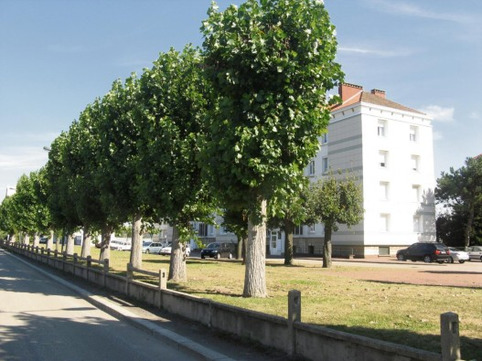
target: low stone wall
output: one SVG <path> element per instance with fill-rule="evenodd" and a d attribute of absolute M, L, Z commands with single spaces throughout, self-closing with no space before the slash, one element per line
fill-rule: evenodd
<path fill-rule="evenodd" d="M 21 245 L 7 244 L 0 242 L 1 246 L 13 252 L 20 254 L 88 281 L 149 305 L 158 307 L 169 312 L 200 323 L 213 329 L 256 342 L 285 352 L 293 356 L 310 360 L 336 361 L 343 360 L 395 361 L 428 361 L 453 360 L 438 354 L 378 340 L 337 331 L 322 327 L 301 323 L 301 296 L 298 291 L 291 291 L 288 318 L 280 317 L 227 305 L 165 288 L 165 272 L 160 272 L 159 286 L 133 280 L 132 269 L 127 271 L 127 277 L 110 274 L 107 267 L 96 268 L 77 263 L 77 256 L 72 260 L 72 256 L 45 254 L 38 256 L 39 250 Z M 456 338 L 450 335 L 456 344 L 458 340 L 458 333 Z"/>

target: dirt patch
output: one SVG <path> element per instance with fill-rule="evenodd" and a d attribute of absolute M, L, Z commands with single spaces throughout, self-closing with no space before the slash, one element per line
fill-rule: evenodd
<path fill-rule="evenodd" d="M 405 270 L 385 268 L 383 270 L 377 269 L 376 270 L 362 268 L 355 271 L 345 271 L 342 275 L 356 279 L 363 280 L 378 281 L 398 283 L 429 285 L 467 287 L 471 287 L 482 288 L 482 274 L 475 274 L 472 272 L 466 272 L 442 270 Z"/>
<path fill-rule="evenodd" d="M 342 274 L 347 277 L 360 280 L 364 280 L 397 283 L 426 285 L 465 287 L 482 288 L 482 262 L 467 262 L 463 264 L 444 264 L 440 265 L 435 263 L 427 264 L 420 262 L 401 262 L 391 258 L 386 259 L 382 258 L 368 258 L 366 259 L 342 260 L 334 260 L 334 265 L 347 266 L 354 266 L 352 271 L 349 267 L 344 267 Z M 340 271 L 332 270 L 325 271 L 334 275 L 340 275 Z"/>

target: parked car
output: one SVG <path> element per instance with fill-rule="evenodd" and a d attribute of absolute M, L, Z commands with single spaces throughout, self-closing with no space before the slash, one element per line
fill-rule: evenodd
<path fill-rule="evenodd" d="M 151 241 L 143 241 L 142 250 L 143 253 L 146 253 L 147 248 L 154 242 Z"/>
<path fill-rule="evenodd" d="M 214 242 L 216 243 L 211 243 L 207 245 L 207 247 L 201 250 L 201 258 L 204 259 L 207 257 L 218 259 L 222 257 L 229 258 L 227 259 L 232 259 L 236 251 L 236 245 L 233 243 L 222 243 Z"/>
<path fill-rule="evenodd" d="M 470 261 L 474 260 L 478 260 L 482 261 L 482 246 L 473 246 L 467 248 L 467 251 L 469 255 L 469 259 Z"/>
<path fill-rule="evenodd" d="M 450 251 L 448 247 L 441 243 L 431 242 L 418 242 L 405 249 L 399 250 L 396 255 L 397 259 L 401 261 L 409 260 L 416 261 L 418 260 L 426 262 L 426 263 L 435 262 L 441 263 L 450 261 Z"/>
<path fill-rule="evenodd" d="M 170 255 L 172 251 L 172 243 L 169 243 L 169 244 L 161 249 L 160 254 L 163 255 Z M 187 257 L 189 257 L 191 251 L 189 245 L 187 245 L 185 251 Z"/>
<path fill-rule="evenodd" d="M 160 254 L 161 250 L 162 249 L 164 245 L 160 242 L 151 242 L 146 248 L 145 246 L 145 251 L 143 246 L 143 252 L 147 254 Z"/>
<path fill-rule="evenodd" d="M 110 243 L 110 248 L 111 250 L 130 251 L 131 249 L 131 243 L 126 241 L 116 239 L 112 239 Z"/>
<path fill-rule="evenodd" d="M 459 250 L 455 248 L 451 247 L 449 247 L 450 253 L 450 257 L 449 261 L 452 263 L 456 262 L 463 263 L 468 260 L 469 260 L 469 253 L 465 251 Z"/>

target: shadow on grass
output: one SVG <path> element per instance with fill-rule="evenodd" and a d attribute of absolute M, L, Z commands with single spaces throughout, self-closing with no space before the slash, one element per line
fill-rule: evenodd
<path fill-rule="evenodd" d="M 381 284 L 400 285 L 405 285 L 403 286 L 411 285 L 416 286 L 437 287 L 463 288 L 466 289 L 482 289 L 482 285 L 480 286 L 468 285 L 470 286 L 454 285 L 450 285 L 432 284 L 424 282 L 425 283 L 415 283 L 407 281 L 407 282 L 394 281 L 380 280 L 375 280 L 364 278 L 359 280 L 361 280 L 361 281 Z"/>
<path fill-rule="evenodd" d="M 169 283 L 168 287 L 172 290 L 189 294 L 194 295 L 202 295 L 199 297 L 202 297 L 207 294 L 208 295 L 219 295 L 227 297 L 238 298 L 243 298 L 243 296 L 244 295 L 235 293 L 229 292 L 223 292 L 222 290 L 216 289 L 207 289 L 201 292 L 202 291 L 197 291 L 190 288 L 184 284 L 178 283 Z"/>
<path fill-rule="evenodd" d="M 429 270 L 431 271 L 423 271 L 423 273 L 443 274 L 453 274 L 470 275 L 482 275 L 482 272 L 468 271 L 449 271 L 445 270 L 435 271 Z"/>
<path fill-rule="evenodd" d="M 358 326 L 330 325 L 326 325 L 311 323 L 311 325 L 324 327 L 347 333 L 371 338 L 428 351 L 437 353 L 441 353 L 441 340 L 440 335 L 425 335 L 408 330 L 384 329 L 377 329 Z M 474 339 L 461 336 L 460 338 L 462 359 L 467 360 L 482 360 L 482 339 Z"/>
<path fill-rule="evenodd" d="M 281 268 L 306 268 L 306 266 L 302 265 L 292 264 L 294 265 L 285 265 L 284 263 L 278 264 L 280 263 L 268 263 L 267 262 L 266 267 Z"/>

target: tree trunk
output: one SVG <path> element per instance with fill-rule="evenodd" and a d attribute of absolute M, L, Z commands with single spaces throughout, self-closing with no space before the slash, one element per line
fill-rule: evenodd
<path fill-rule="evenodd" d="M 332 226 L 328 224 L 325 224 L 324 246 L 323 253 L 323 268 L 330 268 L 332 265 L 332 245 L 331 241 L 332 231 Z"/>
<path fill-rule="evenodd" d="M 244 241 L 242 237 L 238 235 L 237 238 L 238 242 L 236 250 L 236 258 L 238 259 L 242 259 L 243 257 L 243 253 Z"/>
<path fill-rule="evenodd" d="M 91 241 L 92 237 L 90 230 L 91 229 L 87 226 L 85 226 L 83 232 L 83 239 L 81 251 L 81 257 L 85 258 L 89 256 L 90 256 Z"/>
<path fill-rule="evenodd" d="M 265 270 L 266 248 L 266 200 L 262 200 L 260 205 L 261 215 L 261 224 L 254 224 L 252 215 L 248 218 L 248 237 L 246 257 L 245 275 L 243 297 L 267 297 Z"/>
<path fill-rule="evenodd" d="M 110 259 L 110 243 L 112 231 L 112 227 L 108 226 L 104 226 L 102 230 L 101 241 L 101 245 L 99 259 L 102 261 L 106 259 Z"/>
<path fill-rule="evenodd" d="M 285 252 L 284 257 L 284 264 L 287 265 L 293 265 L 293 237 L 295 225 L 291 219 L 286 218 L 284 221 L 285 243 L 284 252 Z"/>
<path fill-rule="evenodd" d="M 34 237 L 33 245 L 34 247 L 38 247 L 40 243 L 40 237 L 38 233 L 36 233 Z"/>
<path fill-rule="evenodd" d="M 130 262 L 133 267 L 141 269 L 142 267 L 142 218 L 139 213 L 134 216 L 132 227 L 132 240 L 131 247 Z"/>
<path fill-rule="evenodd" d="M 173 226 L 172 244 L 171 253 L 169 273 L 168 279 L 177 282 L 185 282 L 187 279 L 186 256 L 186 245 L 179 238 L 179 230 L 177 226 Z"/>
<path fill-rule="evenodd" d="M 53 250 L 54 232 L 53 230 L 50 230 L 50 236 L 47 241 L 47 249 Z"/>
<path fill-rule="evenodd" d="M 472 225 L 474 217 L 474 202 L 469 202 L 471 203 L 469 207 L 468 217 L 467 222 L 464 229 L 464 241 L 465 247 L 469 247 L 470 245 L 470 235 L 472 231 Z"/>
<path fill-rule="evenodd" d="M 67 238 L 66 253 L 69 255 L 73 255 L 74 253 L 74 239 L 73 235 L 69 233 L 67 236 Z"/>

